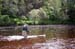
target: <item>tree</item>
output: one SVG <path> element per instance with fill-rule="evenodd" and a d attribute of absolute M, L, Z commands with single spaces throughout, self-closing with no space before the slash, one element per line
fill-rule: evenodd
<path fill-rule="evenodd" d="M 33 9 L 37 9 L 41 7 L 42 5 L 43 7 L 44 0 L 3 0 L 2 5 L 3 10 L 2 8 L 2 14 L 5 15 L 7 14 L 10 15 L 23 16 L 24 16 L 30 11 Z M 5 11 L 6 11 L 6 12 L 5 13 Z"/>
<path fill-rule="evenodd" d="M 0 25 L 7 25 L 10 24 L 8 25 L 14 24 L 12 25 L 20 24 L 24 24 L 28 22 L 26 22 L 28 18 L 27 15 L 30 11 L 34 9 L 38 9 L 44 5 L 44 0 L 1 0 L 3 1 L 0 0 L 0 12 L 1 14 L 0 19 L 1 17 L 0 21 L 4 21 L 0 23 Z M 6 18 L 9 18 L 7 19 L 6 20 L 5 22 L 5 17 Z M 8 22 L 8 20 L 9 20 L 9 21 Z"/>
<path fill-rule="evenodd" d="M 2 4 L 1 5 L 2 0 L 0 0 L 0 16 L 1 14 Z"/>

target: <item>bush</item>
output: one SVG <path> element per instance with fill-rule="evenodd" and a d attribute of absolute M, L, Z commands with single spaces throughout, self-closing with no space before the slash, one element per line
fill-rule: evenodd
<path fill-rule="evenodd" d="M 8 15 L 0 15 L 0 26 L 4 26 L 17 25 L 22 25 L 26 23 L 27 19 L 28 18 L 22 18 L 24 19 L 17 17 L 11 17 Z"/>

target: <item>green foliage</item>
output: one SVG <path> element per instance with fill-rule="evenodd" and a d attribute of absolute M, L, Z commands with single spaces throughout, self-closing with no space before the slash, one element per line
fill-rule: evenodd
<path fill-rule="evenodd" d="M 30 21 L 28 17 L 25 16 L 32 10 L 35 9 L 37 9 L 43 6 L 43 0 L 0 0 L 0 24 L 1 26 L 14 25 L 21 25 L 26 23 L 29 24 L 38 24 L 38 22 L 34 20 L 31 21 L 31 19 Z M 22 19 L 22 17 L 23 17 L 23 18 Z"/>
<path fill-rule="evenodd" d="M 0 26 L 4 26 L 17 25 L 21 25 L 26 23 L 27 19 L 28 18 L 23 18 L 23 19 L 19 17 L 11 17 L 8 15 L 0 15 Z"/>
<path fill-rule="evenodd" d="M 48 18 L 49 16 L 48 20 L 46 20 L 47 25 L 48 24 L 61 24 L 63 20 L 63 19 L 62 15 L 63 17 L 62 13 L 63 14 L 61 6 L 61 0 L 48 0 L 45 2 L 45 6 L 43 8 L 47 15 Z M 43 22 L 44 24 L 44 21 Z M 60 21 L 60 22 L 59 23 L 59 21 Z M 48 22 L 49 23 L 47 23 L 47 22 Z"/>
<path fill-rule="evenodd" d="M 21 25 L 26 23 L 27 24 L 32 24 L 30 25 L 36 24 L 34 25 L 41 24 L 67 24 L 71 23 L 71 19 L 70 21 L 68 17 L 70 16 L 67 15 L 67 11 L 70 9 L 75 9 L 75 1 L 73 0 L 45 0 L 44 3 L 45 3 L 43 7 L 41 7 L 43 4 L 43 0 L 38 0 L 40 1 L 36 0 L 31 0 L 33 1 L 29 0 L 10 0 L 12 1 L 8 0 L 0 0 L 0 25 Z M 75 22 L 75 19 L 73 19 L 73 22 Z M 37 8 L 39 10 L 36 10 Z M 33 10 L 34 8 L 35 10 Z"/>
<path fill-rule="evenodd" d="M 8 15 L 2 15 L 4 16 L 0 15 L 0 25 L 6 25 L 10 23 L 10 20 Z"/>
<path fill-rule="evenodd" d="M 73 0 L 46 0 L 45 5 L 43 8 L 49 18 L 45 20 L 41 21 L 41 23 L 46 24 L 68 24 L 75 22 L 73 19 L 73 22 L 70 20 L 69 21 L 69 16 L 67 14 L 68 10 L 71 9 L 75 9 L 75 1 Z M 72 16 L 73 18 L 74 20 L 74 16 Z M 71 11 L 71 13 L 72 13 L 72 12 Z"/>

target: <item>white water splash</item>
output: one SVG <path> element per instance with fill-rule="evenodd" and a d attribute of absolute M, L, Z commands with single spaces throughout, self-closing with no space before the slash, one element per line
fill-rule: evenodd
<path fill-rule="evenodd" d="M 27 36 L 27 38 L 36 38 L 40 36 L 45 37 L 46 37 L 45 33 L 44 35 L 35 35 Z"/>
<path fill-rule="evenodd" d="M 14 35 L 12 36 L 4 36 L 0 38 L 0 40 L 6 40 L 10 41 L 15 40 L 20 40 L 26 38 L 36 38 L 40 36 L 45 37 L 47 36 L 45 35 L 29 35 L 25 37 L 25 36 Z"/>
<path fill-rule="evenodd" d="M 24 38 L 24 36 L 17 36 L 13 35 L 15 36 L 5 36 L 0 39 L 5 40 L 11 41 L 14 40 L 20 40 Z"/>

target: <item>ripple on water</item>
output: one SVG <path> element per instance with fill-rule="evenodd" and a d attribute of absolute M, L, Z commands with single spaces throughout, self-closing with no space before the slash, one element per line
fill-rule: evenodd
<path fill-rule="evenodd" d="M 19 45 L 18 47 L 14 46 L 10 45 L 12 46 L 7 45 L 9 46 L 4 45 L 6 46 L 0 47 L 0 49 L 75 49 L 75 38 L 70 38 L 72 39 L 68 38 L 70 39 L 53 39 L 55 38 L 48 40 L 47 41 L 43 43 L 38 43 L 40 42 L 30 45 L 26 46 L 25 44 L 25 46 L 21 46 Z M 13 38 L 15 39 L 14 36 Z"/>
<path fill-rule="evenodd" d="M 39 46 L 40 48 L 37 49 L 75 49 L 75 40 L 69 39 L 56 39 L 56 41 L 52 40 L 54 41 L 50 40 L 51 41 L 47 40 L 49 41 L 45 43 L 39 43 L 32 45 L 35 47 Z M 74 37 L 73 39 L 75 39 Z M 73 42 L 74 42 L 74 43 L 73 44 Z"/>

